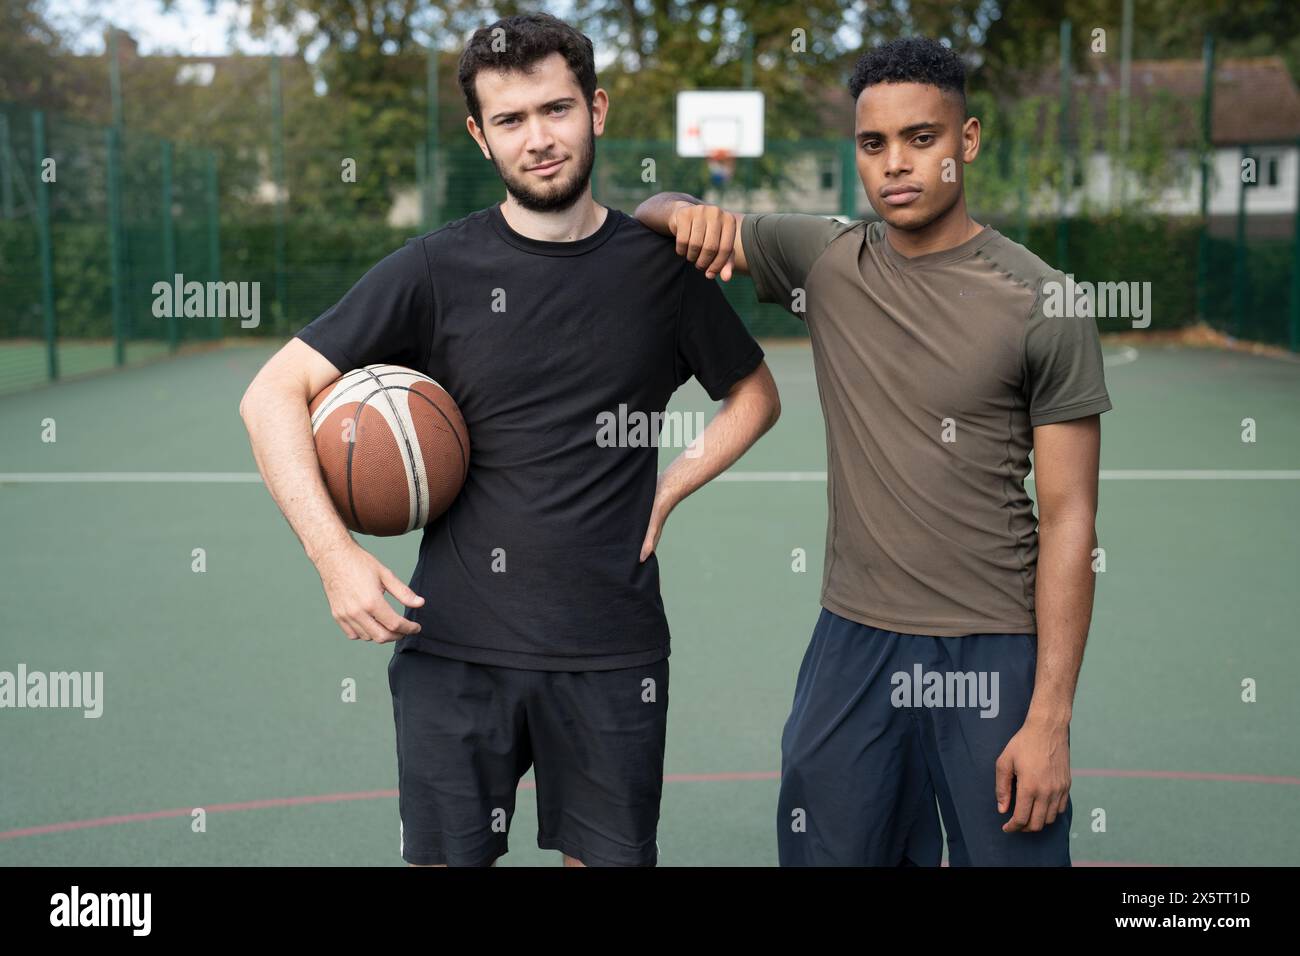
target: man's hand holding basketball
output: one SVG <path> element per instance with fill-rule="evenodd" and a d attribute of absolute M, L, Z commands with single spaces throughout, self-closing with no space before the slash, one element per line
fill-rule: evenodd
<path fill-rule="evenodd" d="M 402 617 L 389 605 L 384 596 L 385 592 L 391 594 L 404 605 L 411 608 L 423 606 L 424 599 L 417 595 L 390 570 L 354 541 L 322 554 L 316 563 L 329 604 L 332 616 L 349 639 L 388 643 L 420 631 L 420 625 Z"/>

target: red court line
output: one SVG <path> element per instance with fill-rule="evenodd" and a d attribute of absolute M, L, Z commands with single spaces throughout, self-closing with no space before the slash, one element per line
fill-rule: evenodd
<path fill-rule="evenodd" d="M 1072 776 L 1187 780 L 1200 781 L 1217 781 L 1293 785 L 1300 785 L 1300 777 L 1273 775 L 1235 774 L 1194 772 L 1104 769 L 1081 769 L 1072 771 Z"/>
<path fill-rule="evenodd" d="M 1075 868 L 1082 867 L 1104 867 L 1127 868 L 1154 868 L 1160 866 L 1167 866 L 1167 864 L 1160 864 L 1129 862 L 1108 861 L 1072 861 L 1071 867 Z"/>
<path fill-rule="evenodd" d="M 43 825 L 0 832 L 0 841 L 10 839 L 127 823 L 144 822 L 190 815 L 195 807 L 187 807 L 113 816 Z M 231 812 L 385 798 L 395 798 L 399 795 L 397 789 L 266 799 L 213 805 L 202 807 L 208 813 Z"/>
<path fill-rule="evenodd" d="M 1264 775 L 1109 769 L 1079 769 L 1071 772 L 1074 777 L 1100 777 L 1260 783 L 1265 784 L 1300 785 L 1300 777 Z M 0 832 L 0 841 L 107 826 L 189 816 L 195 808 L 186 807 L 49 824 Z M 377 799 L 395 799 L 399 795 L 396 789 L 365 791 L 266 799 L 210 805 L 202 808 L 208 813 L 234 812 Z M 669 774 L 664 776 L 664 783 L 741 781 L 748 780 L 776 780 L 781 775 L 774 771 Z M 535 789 L 535 783 L 530 780 L 520 782 L 520 789 Z M 1138 865 L 1140 864 L 1090 864 L 1092 865 Z"/>

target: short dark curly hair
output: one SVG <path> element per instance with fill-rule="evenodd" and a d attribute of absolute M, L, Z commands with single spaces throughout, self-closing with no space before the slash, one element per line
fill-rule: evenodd
<path fill-rule="evenodd" d="M 952 49 L 933 39 L 921 37 L 904 37 L 887 42 L 863 54 L 857 62 L 849 82 L 849 89 L 855 101 L 866 87 L 882 83 L 915 83 L 931 85 L 956 95 L 964 113 L 966 109 L 965 85 L 966 73 L 964 64 Z"/>
<path fill-rule="evenodd" d="M 546 13 L 531 13 L 506 17 L 475 31 L 462 53 L 458 65 L 458 79 L 470 113 L 479 127 L 483 125 L 480 105 L 475 86 L 476 74 L 485 69 L 501 71 L 526 71 L 535 63 L 558 51 L 562 54 L 576 78 L 590 110 L 593 104 L 597 81 L 592 43 L 588 37 L 557 18 Z M 504 49 L 493 49 L 498 30 L 503 31 Z"/>

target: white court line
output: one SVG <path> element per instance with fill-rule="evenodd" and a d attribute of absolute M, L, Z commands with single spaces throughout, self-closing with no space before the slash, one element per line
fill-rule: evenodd
<path fill-rule="evenodd" d="M 828 479 L 825 471 L 812 471 L 752 472 L 742 471 L 732 472 L 728 471 L 712 479 L 716 481 L 751 482 L 824 482 Z"/>
<path fill-rule="evenodd" d="M 1300 480 L 1300 470 L 1213 470 L 1157 469 L 1115 470 L 1101 469 L 1099 475 L 1100 480 Z M 816 472 L 728 472 L 716 477 L 714 481 L 780 482 L 826 482 L 826 471 Z M 1026 480 L 1034 480 L 1031 472 Z"/>
<path fill-rule="evenodd" d="M 0 474 L 0 483 L 35 484 L 58 483 L 262 483 L 258 472 L 13 472 Z M 1218 480 L 1225 481 L 1248 480 L 1272 480 L 1291 481 L 1300 480 L 1300 470 L 1245 470 L 1145 469 L 1124 470 L 1102 469 L 1099 476 L 1101 480 Z M 739 471 L 722 473 L 714 481 L 776 483 L 826 482 L 826 471 Z M 1033 481 L 1032 473 L 1026 480 Z"/>
<path fill-rule="evenodd" d="M 1113 356 L 1112 360 L 1103 359 L 1104 366 L 1111 367 L 1126 365 L 1136 361 L 1139 354 L 1136 348 L 1129 346 L 1120 346 L 1118 354 Z"/>
<path fill-rule="evenodd" d="M 0 483 L 25 483 L 32 484 L 55 483 L 259 483 L 263 480 L 258 472 L 18 472 L 14 473 L 0 473 Z"/>
<path fill-rule="evenodd" d="M 1111 470 L 1101 469 L 1100 474 L 1101 480 L 1300 480 L 1300 470 L 1149 470 Z"/>

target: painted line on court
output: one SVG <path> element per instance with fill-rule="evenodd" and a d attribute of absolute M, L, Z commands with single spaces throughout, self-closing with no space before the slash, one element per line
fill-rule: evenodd
<path fill-rule="evenodd" d="M 1120 346 L 1116 355 L 1107 358 L 1103 357 L 1103 363 L 1105 367 L 1116 367 L 1133 363 L 1138 359 L 1139 355 L 1137 348 L 1129 346 Z"/>
<path fill-rule="evenodd" d="M 76 830 L 188 816 L 198 807 L 188 807 L 112 816 L 44 825 L 0 832 L 0 841 Z M 375 790 L 357 792 L 283 798 L 276 798 L 200 807 L 207 813 L 233 812 L 397 797 L 398 790 Z"/>
<path fill-rule="evenodd" d="M 263 480 L 258 472 L 69 472 L 30 472 L 0 473 L 0 483 L 26 483 L 31 484 L 54 483 L 259 483 Z"/>
<path fill-rule="evenodd" d="M 256 472 L 0 472 L 0 484 L 95 483 L 211 483 L 256 484 L 262 481 L 260 474 Z M 1220 480 L 1224 481 L 1259 480 L 1300 481 L 1300 470 L 1235 469 L 1102 469 L 1099 474 L 1100 480 L 1122 481 L 1133 480 Z M 824 482 L 828 479 L 826 471 L 735 471 L 722 473 L 713 481 L 730 482 L 786 483 Z M 1033 481 L 1032 473 L 1026 480 Z"/>
<path fill-rule="evenodd" d="M 825 482 L 827 478 L 826 471 L 776 471 L 768 472 L 728 471 L 716 476 L 712 481 L 747 482 Z"/>
<path fill-rule="evenodd" d="M 1300 777 L 1268 775 L 1109 769 L 1081 769 L 1072 771 L 1074 777 L 1124 778 L 1247 783 L 1300 786 Z M 207 814 L 281 808 L 380 799 L 397 799 L 399 791 L 395 789 L 388 789 L 256 800 L 201 806 Z M 79 830 L 189 816 L 196 807 L 186 807 L 138 813 L 125 814 L 22 828 L 0 832 L 0 841 Z M 684 774 L 669 774 L 664 776 L 664 783 L 718 782 L 762 780 L 779 780 L 779 771 L 756 771 Z M 535 790 L 535 782 L 530 780 L 519 783 L 519 790 Z"/>
<path fill-rule="evenodd" d="M 1195 469 L 1179 470 L 1113 470 L 1101 469 L 1100 474 L 1101 480 L 1224 480 L 1228 481 L 1245 480 L 1278 480 L 1291 481 L 1300 479 L 1300 470 L 1199 470 Z"/>
<path fill-rule="evenodd" d="M 1196 772 L 1101 769 L 1082 769 L 1073 771 L 1072 776 L 1095 777 L 1156 779 L 1167 779 L 1199 781 L 1242 782 L 1251 783 L 1289 785 L 1300 785 L 1300 777 L 1274 775 L 1232 774 Z"/>
<path fill-rule="evenodd" d="M 1148 863 L 1109 861 L 1072 861 L 1071 866 L 1076 867 L 1137 868 L 1146 868 L 1167 867 L 1167 864 L 1156 864 Z"/>
<path fill-rule="evenodd" d="M 1205 469 L 1100 469 L 1099 480 L 1118 481 L 1141 480 L 1221 480 L 1226 481 L 1249 480 L 1270 480 L 1291 481 L 1300 480 L 1300 470 L 1276 470 L 1254 469 L 1223 470 Z M 726 472 L 716 477 L 713 481 L 768 482 L 826 482 L 827 474 L 823 471 L 779 471 L 765 472 L 754 471 L 750 472 Z M 1033 481 L 1032 473 L 1026 480 Z"/>

